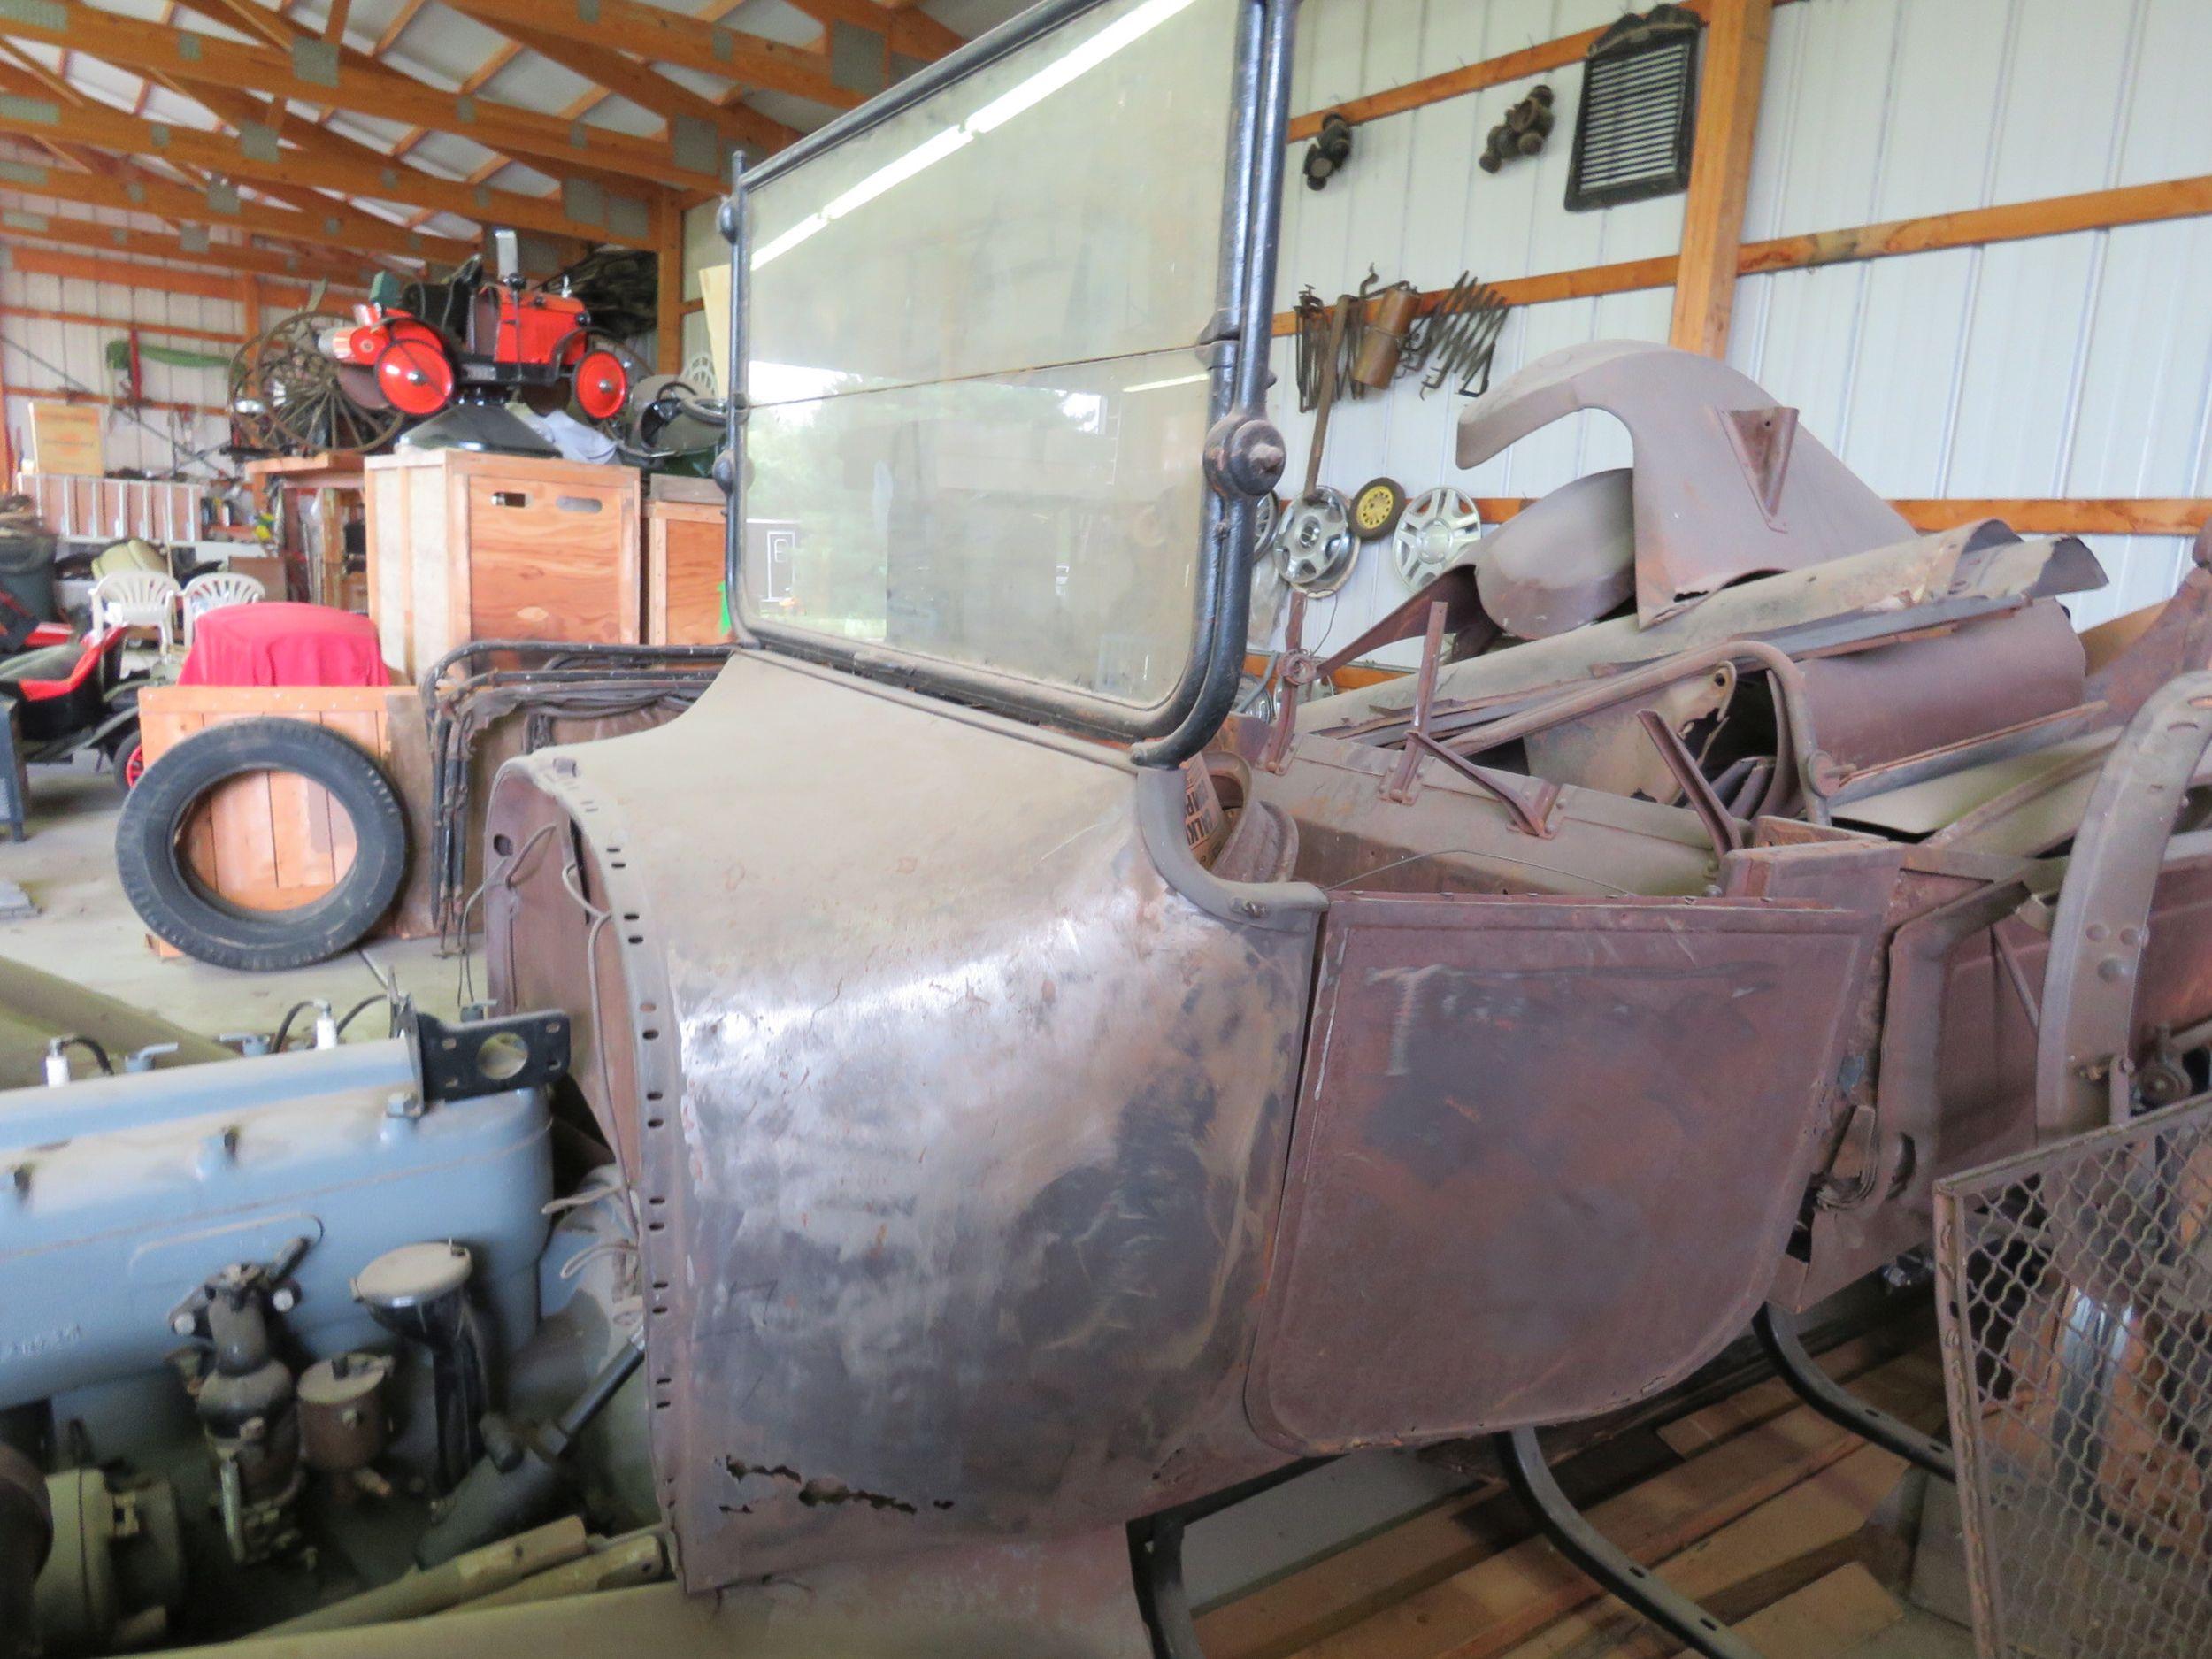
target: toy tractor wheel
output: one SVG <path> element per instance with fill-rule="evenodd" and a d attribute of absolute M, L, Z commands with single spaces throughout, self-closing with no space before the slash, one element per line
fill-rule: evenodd
<path fill-rule="evenodd" d="M 420 419 L 442 411 L 452 401 L 456 386 L 455 367 L 443 344 L 431 330 L 419 323 L 403 321 L 393 324 L 388 342 L 377 354 L 372 366 L 377 388 L 389 406 L 405 417 Z"/>
<path fill-rule="evenodd" d="M 604 422 L 623 411 L 629 395 L 629 372 L 618 354 L 603 347 L 595 347 L 582 354 L 572 371 L 572 394 L 578 406 L 593 421 Z"/>

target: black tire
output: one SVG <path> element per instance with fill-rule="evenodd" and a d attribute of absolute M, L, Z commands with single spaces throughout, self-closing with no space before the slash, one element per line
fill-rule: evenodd
<path fill-rule="evenodd" d="M 125 893 L 144 924 L 159 937 L 196 960 L 238 970 L 269 971 L 303 966 L 325 960 L 358 941 L 388 909 L 403 883 L 407 859 L 407 831 L 401 804 L 384 772 L 368 755 L 335 733 L 301 720 L 258 717 L 211 727 L 178 742 L 149 768 L 124 802 L 117 835 L 117 862 Z M 235 906 L 211 893 L 188 871 L 179 847 L 180 832 L 192 807 L 219 783 L 260 770 L 299 774 L 325 787 L 350 819 L 357 850 L 351 865 L 331 893 L 294 910 L 270 912 Z"/>
<path fill-rule="evenodd" d="M 143 747 L 141 733 L 134 726 L 121 734 L 108 749 L 111 775 L 118 789 L 127 797 L 143 773 Z"/>

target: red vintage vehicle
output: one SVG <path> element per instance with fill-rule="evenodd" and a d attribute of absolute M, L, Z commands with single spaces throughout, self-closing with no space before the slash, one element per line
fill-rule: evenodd
<path fill-rule="evenodd" d="M 32 649 L 0 662 L 0 699 L 16 703 L 23 761 L 35 764 L 63 761 L 82 749 L 96 749 L 112 764 L 119 785 L 127 789 L 135 785 L 143 768 L 136 699 L 146 676 L 124 672 L 119 663 L 127 630 L 119 626 L 76 640 L 50 641 L 50 626 L 34 632 Z"/>
<path fill-rule="evenodd" d="M 442 440 L 468 447 L 533 447 L 534 437 L 513 424 L 488 420 L 491 411 L 517 392 L 559 388 L 571 381 L 577 404 L 595 421 L 619 412 L 629 391 L 629 372 L 620 354 L 595 340 L 587 307 L 564 288 L 527 288 L 517 266 L 513 233 L 495 232 L 500 270 L 488 280 L 480 259 L 472 259 L 442 282 L 402 282 L 380 279 L 368 303 L 357 308 L 355 326 L 333 329 L 320 337 L 321 349 L 340 365 L 340 380 L 354 401 L 373 409 L 394 409 L 424 422 L 460 410 L 461 418 L 439 429 Z M 488 435 L 494 424 L 509 426 L 503 443 L 470 442 L 468 434 Z M 423 443 L 428 426 L 417 426 L 402 441 Z"/>

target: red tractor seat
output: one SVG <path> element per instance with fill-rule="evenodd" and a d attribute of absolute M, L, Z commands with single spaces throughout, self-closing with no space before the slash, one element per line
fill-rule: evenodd
<path fill-rule="evenodd" d="M 0 693 L 20 703 L 21 733 L 27 741 L 39 743 L 73 728 L 96 724 L 102 714 L 107 683 L 102 668 L 111 656 L 119 653 L 127 630 L 119 626 L 93 634 L 73 645 L 59 645 L 20 654 L 0 664 Z"/>

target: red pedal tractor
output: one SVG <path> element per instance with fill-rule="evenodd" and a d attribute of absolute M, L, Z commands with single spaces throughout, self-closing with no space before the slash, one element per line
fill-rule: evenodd
<path fill-rule="evenodd" d="M 618 352 L 594 340 L 587 307 L 565 291 L 526 287 L 518 267 L 513 232 L 495 233 L 500 273 L 487 280 L 479 259 L 471 259 L 444 283 L 378 281 L 369 303 L 357 308 L 357 326 L 330 330 L 319 340 L 322 351 L 340 365 L 340 380 L 349 396 L 366 408 L 396 409 L 419 420 L 397 441 L 403 447 L 484 449 L 511 453 L 552 454 L 551 446 L 502 407 L 511 394 L 557 393 L 570 382 L 579 407 L 593 420 L 604 420 L 622 409 L 629 389 L 629 369 Z"/>

